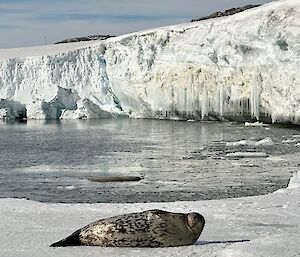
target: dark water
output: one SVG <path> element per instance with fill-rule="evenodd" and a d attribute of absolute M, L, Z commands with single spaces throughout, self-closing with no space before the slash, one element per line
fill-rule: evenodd
<path fill-rule="evenodd" d="M 91 120 L 52 122 L 37 121 L 0 123 L 0 197 L 10 197 L 25 198 L 45 202 L 62 202 L 66 203 L 87 202 L 140 202 L 214 199 L 264 194 L 286 186 L 292 173 L 298 169 L 300 146 L 300 130 L 293 128 L 273 127 L 245 127 L 244 124 L 208 122 L 195 123 L 191 122 L 123 119 L 105 119 L 101 120 Z M 140 182 L 97 183 L 88 181 L 87 177 L 104 175 L 130 175 L 143 177 Z M 226 146 L 226 142 L 232 142 L 244 139 L 260 140 L 269 137 L 275 142 L 274 146 Z M 265 152 L 270 158 L 226 158 L 226 153 L 246 151 Z"/>

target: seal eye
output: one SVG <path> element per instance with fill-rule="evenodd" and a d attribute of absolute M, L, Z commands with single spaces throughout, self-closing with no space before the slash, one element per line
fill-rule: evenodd
<path fill-rule="evenodd" d="M 197 214 L 195 213 L 189 213 L 188 216 L 188 223 L 191 228 L 195 226 L 199 221 L 200 223 L 200 219 L 199 219 Z"/>

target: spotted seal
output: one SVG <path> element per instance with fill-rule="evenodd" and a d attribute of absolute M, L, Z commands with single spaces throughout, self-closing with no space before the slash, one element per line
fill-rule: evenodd
<path fill-rule="evenodd" d="M 96 221 L 76 231 L 68 237 L 49 246 L 52 247 L 62 247 L 69 246 L 86 245 L 108 247 L 167 247 L 189 245 L 194 244 L 201 234 L 205 224 L 205 219 L 201 214 L 192 212 L 187 214 L 181 213 L 175 213 L 159 210 L 149 210 L 143 212 L 126 214 Z"/>

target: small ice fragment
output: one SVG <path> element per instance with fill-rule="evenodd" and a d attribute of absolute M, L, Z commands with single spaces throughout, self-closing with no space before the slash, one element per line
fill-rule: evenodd
<path fill-rule="evenodd" d="M 282 143 L 294 143 L 298 141 L 295 139 L 286 139 L 288 140 L 283 140 Z"/>
<path fill-rule="evenodd" d="M 261 140 L 255 143 L 256 146 L 270 146 L 274 145 L 274 143 L 270 137 L 268 137 L 266 138 Z"/>
<path fill-rule="evenodd" d="M 259 121 L 253 123 L 249 122 L 245 122 L 245 126 L 248 127 L 263 127 L 268 126 L 268 125 L 261 122 L 257 122 Z"/>
<path fill-rule="evenodd" d="M 58 186 L 57 189 L 61 190 L 70 191 L 75 189 L 76 187 L 72 185 L 68 186 L 62 187 L 64 186 Z"/>
<path fill-rule="evenodd" d="M 283 157 L 279 156 L 271 156 L 267 158 L 266 159 L 266 160 L 274 162 L 281 162 L 286 161 Z"/>
<path fill-rule="evenodd" d="M 233 152 L 235 153 L 230 153 L 226 154 L 226 157 L 233 158 L 266 158 L 268 155 L 264 152 Z"/>
<path fill-rule="evenodd" d="M 68 190 L 74 190 L 76 187 L 72 185 L 71 186 L 67 186 L 63 189 Z"/>
<path fill-rule="evenodd" d="M 254 146 L 256 142 L 251 140 L 240 140 L 242 141 L 234 142 L 230 142 L 226 143 L 226 146 L 243 146 L 250 145 Z"/>
<path fill-rule="evenodd" d="M 274 143 L 270 137 L 268 137 L 266 138 L 261 140 L 257 142 L 256 142 L 252 140 L 243 140 L 236 142 L 230 142 L 226 143 L 226 146 L 270 146 L 274 145 Z"/>

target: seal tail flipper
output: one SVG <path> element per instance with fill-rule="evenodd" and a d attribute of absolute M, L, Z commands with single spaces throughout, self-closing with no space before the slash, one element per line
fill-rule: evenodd
<path fill-rule="evenodd" d="M 66 238 L 54 243 L 49 246 L 52 247 L 58 247 L 75 246 L 82 245 L 82 243 L 80 241 L 79 235 L 81 230 L 79 229 L 72 234 Z"/>

